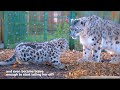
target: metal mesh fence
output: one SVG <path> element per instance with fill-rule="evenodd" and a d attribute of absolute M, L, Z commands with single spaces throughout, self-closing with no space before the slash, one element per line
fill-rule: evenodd
<path fill-rule="evenodd" d="M 65 39 L 69 40 L 69 44 L 71 49 L 82 50 L 81 46 L 79 42 L 79 40 L 75 40 L 71 39 L 70 34 L 69 36 L 69 31 L 70 19 L 75 18 L 79 18 L 84 16 L 97 15 L 101 17 L 102 18 L 110 19 L 114 21 L 119 23 L 120 12 L 118 11 L 4 11 L 4 44 L 5 48 L 14 48 L 18 43 L 23 42 L 41 42 L 48 41 L 55 38 L 67 38 Z M 69 23 L 66 22 L 66 16 L 68 19 Z"/>

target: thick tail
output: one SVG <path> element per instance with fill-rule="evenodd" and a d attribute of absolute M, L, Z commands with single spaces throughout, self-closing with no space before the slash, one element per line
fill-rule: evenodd
<path fill-rule="evenodd" d="M 4 61 L 2 61 L 0 62 L 0 66 L 3 65 L 7 65 L 14 64 L 15 60 L 16 62 L 15 53 L 11 58 Z"/>

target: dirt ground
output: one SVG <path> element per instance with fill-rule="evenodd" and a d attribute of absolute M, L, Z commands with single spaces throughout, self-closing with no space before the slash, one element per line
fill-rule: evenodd
<path fill-rule="evenodd" d="M 61 56 L 61 62 L 65 64 L 66 66 L 67 67 L 63 70 L 59 70 L 54 68 L 49 65 L 42 64 L 40 65 L 31 64 L 27 65 L 22 65 L 15 63 L 17 64 L 6 66 L 0 66 L 0 79 L 80 79 L 84 76 L 88 77 L 91 76 L 109 76 L 120 76 L 120 64 L 112 64 L 107 61 L 103 62 L 96 63 L 94 62 L 87 62 L 77 63 L 77 60 L 81 58 L 82 58 L 82 52 L 77 51 L 73 50 L 73 51 L 68 50 L 63 54 Z M 11 49 L 1 49 L 0 52 L 0 61 L 8 58 L 13 54 L 13 50 Z M 110 55 L 108 53 L 104 52 L 102 52 L 102 54 L 101 58 L 105 60 L 109 60 L 110 59 Z"/>

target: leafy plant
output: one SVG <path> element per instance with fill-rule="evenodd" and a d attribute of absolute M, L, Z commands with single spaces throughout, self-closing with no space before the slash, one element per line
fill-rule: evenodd
<path fill-rule="evenodd" d="M 68 30 L 69 26 L 68 23 L 64 22 L 62 23 L 60 23 L 56 24 L 55 28 L 55 32 L 54 33 L 56 38 L 65 37 L 63 38 L 68 38 L 69 36 L 68 37 L 69 33 L 69 28 Z"/>

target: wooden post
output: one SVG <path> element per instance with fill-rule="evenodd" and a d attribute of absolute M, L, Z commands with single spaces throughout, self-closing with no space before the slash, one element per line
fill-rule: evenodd
<path fill-rule="evenodd" d="M 75 48 L 74 43 L 74 41 L 70 36 L 69 34 L 69 46 L 70 48 L 68 49 L 73 50 Z M 70 12 L 69 24 L 71 25 L 71 19 L 74 19 L 75 17 L 75 11 L 70 11 Z M 70 31 L 69 32 L 70 34 Z"/>
<path fill-rule="evenodd" d="M 7 35 L 8 31 L 8 11 L 4 11 L 4 47 L 7 48 L 7 44 L 8 34 Z"/>

